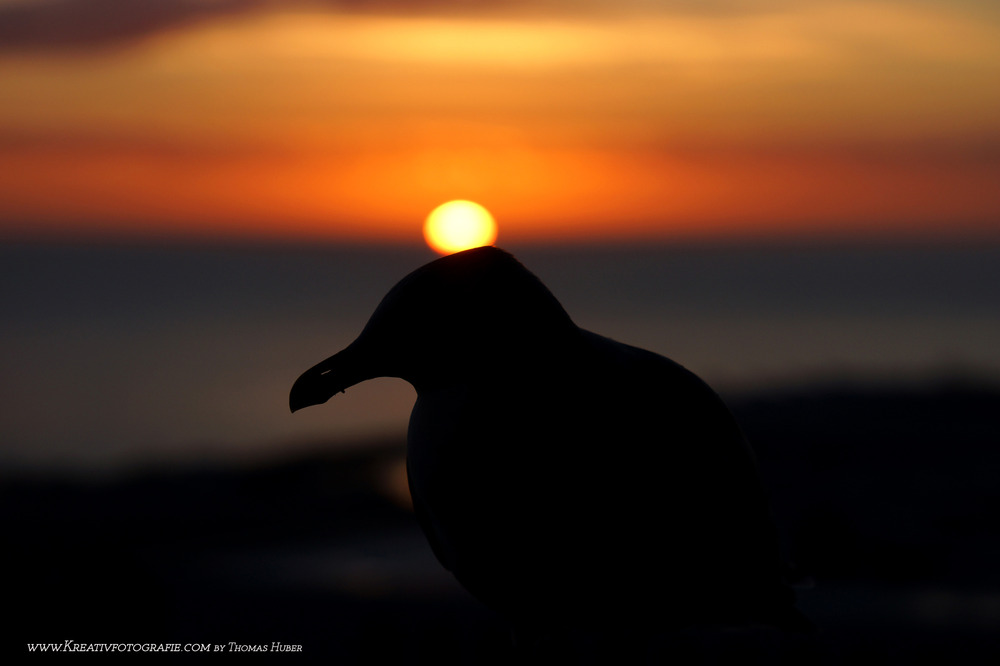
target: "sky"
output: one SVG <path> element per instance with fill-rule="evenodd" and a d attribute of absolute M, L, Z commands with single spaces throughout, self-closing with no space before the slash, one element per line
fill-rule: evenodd
<path fill-rule="evenodd" d="M 436 205 L 451 199 L 472 199 L 491 209 L 501 227 L 498 243 L 705 238 L 810 237 L 993 238 L 1000 233 L 1000 4 L 975 0 L 746 0 L 434 1 L 414 2 L 231 0 L 0 0 L 0 238 L 126 237 L 269 238 L 397 243 L 419 240 L 422 220 Z"/>

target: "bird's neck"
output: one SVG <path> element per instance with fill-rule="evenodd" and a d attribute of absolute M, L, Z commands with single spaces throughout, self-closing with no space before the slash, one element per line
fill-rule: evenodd
<path fill-rule="evenodd" d="M 492 344 L 475 349 L 452 350 L 449 354 L 438 356 L 436 361 L 422 368 L 415 368 L 412 374 L 404 378 L 412 384 L 418 393 L 459 386 L 470 387 L 501 387 L 512 390 L 529 387 L 533 377 L 565 372 L 575 349 L 582 343 L 581 331 L 575 327 L 559 336 L 533 336 L 526 341 L 515 338 L 494 339 Z"/>

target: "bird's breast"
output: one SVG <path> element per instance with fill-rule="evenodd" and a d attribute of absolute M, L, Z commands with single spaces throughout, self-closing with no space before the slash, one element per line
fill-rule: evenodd
<path fill-rule="evenodd" d="M 411 489 L 415 501 L 424 501 L 441 511 L 452 503 L 481 503 L 501 492 L 512 456 L 516 456 L 517 443 L 504 442 L 507 427 L 494 397 L 465 387 L 456 387 L 419 394 L 412 412 L 409 426 L 407 452 Z"/>

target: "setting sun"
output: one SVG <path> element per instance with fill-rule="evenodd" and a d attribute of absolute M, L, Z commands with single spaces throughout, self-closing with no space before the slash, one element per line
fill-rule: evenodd
<path fill-rule="evenodd" d="M 492 215 L 482 205 L 466 200 L 453 200 L 439 206 L 430 213 L 424 225 L 424 235 L 428 245 L 438 253 L 449 254 L 472 248 L 493 244 L 497 236 L 497 225 Z"/>

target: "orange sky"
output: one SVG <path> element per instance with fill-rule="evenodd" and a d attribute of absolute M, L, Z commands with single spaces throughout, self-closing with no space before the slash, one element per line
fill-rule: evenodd
<path fill-rule="evenodd" d="M 164 15 L 130 17 L 126 0 L 102 0 L 89 6 L 116 7 L 121 26 L 80 9 L 90 0 L 0 0 L 0 236 L 89 234 L 237 236 L 418 241 L 423 216 L 444 199 L 467 198 L 488 206 L 500 222 L 500 241 L 801 235 L 993 235 L 1000 229 L 1000 15 L 989 1 L 848 2 L 823 0 L 674 2 L 425 3 L 420 13 L 399 13 L 391 3 L 352 3 L 350 13 L 327 3 L 164 0 Z M 78 5 L 71 21 L 59 12 Z"/>

